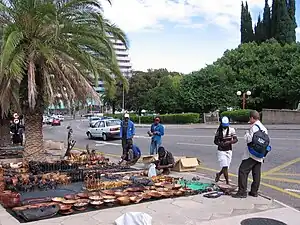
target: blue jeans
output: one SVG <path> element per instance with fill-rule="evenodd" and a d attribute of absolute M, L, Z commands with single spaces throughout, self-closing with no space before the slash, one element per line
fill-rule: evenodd
<path fill-rule="evenodd" d="M 154 140 L 152 138 L 150 146 L 150 155 L 158 154 L 158 149 L 161 145 L 161 139 L 160 141 Z"/>

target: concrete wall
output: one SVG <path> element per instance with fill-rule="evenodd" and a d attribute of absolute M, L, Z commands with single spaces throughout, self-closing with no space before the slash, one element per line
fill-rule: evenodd
<path fill-rule="evenodd" d="M 262 119 L 263 123 L 268 124 L 300 124 L 300 111 L 291 110 L 283 109 L 282 110 L 276 109 L 263 109 L 262 112 Z"/>

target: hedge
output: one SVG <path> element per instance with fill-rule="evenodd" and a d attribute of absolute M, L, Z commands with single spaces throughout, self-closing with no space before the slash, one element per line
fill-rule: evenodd
<path fill-rule="evenodd" d="M 199 123 L 200 121 L 200 115 L 197 113 L 187 113 L 183 114 L 165 114 L 159 115 L 163 124 L 182 124 L 195 123 Z M 155 116 L 140 116 L 140 117 L 134 114 L 130 114 L 130 118 L 133 122 L 137 123 L 146 124 L 152 124 Z M 105 114 L 105 116 L 108 116 L 116 118 L 122 119 L 123 115 L 121 114 L 114 114 L 116 115 L 110 114 Z"/>
<path fill-rule="evenodd" d="M 232 122 L 246 123 L 249 122 L 250 109 L 247 109 L 243 110 L 239 110 L 229 111 L 225 111 L 221 113 L 221 116 L 227 116 L 230 120 Z"/>

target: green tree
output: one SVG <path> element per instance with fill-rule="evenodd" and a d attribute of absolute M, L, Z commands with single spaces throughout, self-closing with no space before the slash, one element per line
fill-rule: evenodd
<path fill-rule="evenodd" d="M 146 107 L 152 109 L 156 112 L 161 114 L 170 113 L 175 113 L 182 112 L 182 104 L 180 101 L 180 85 L 182 77 L 182 75 L 177 75 L 173 76 L 171 75 L 167 75 L 169 76 L 162 77 L 158 83 L 156 87 L 149 91 L 148 96 L 149 96 L 148 107 Z"/>
<path fill-rule="evenodd" d="M 271 12 L 270 7 L 268 3 L 268 0 L 265 0 L 265 3 L 263 15 L 263 19 L 262 24 L 263 22 L 264 37 L 263 39 L 264 41 L 270 39 L 272 37 L 271 34 Z"/>
<path fill-rule="evenodd" d="M 260 14 L 258 17 L 258 21 L 257 24 L 256 24 L 254 29 L 255 33 L 255 41 L 259 44 L 264 41 L 266 40 L 266 36 L 263 22 L 261 20 Z"/>
<path fill-rule="evenodd" d="M 295 12 L 296 10 L 295 0 L 288 0 L 288 12 L 291 20 L 290 31 L 290 35 L 294 43 L 295 41 L 296 43 L 296 31 L 295 31 L 297 27 Z"/>
<path fill-rule="evenodd" d="M 150 94 L 151 90 L 158 86 L 159 82 L 163 77 L 172 76 L 180 74 L 175 72 L 170 72 L 165 69 L 160 69 L 154 70 L 150 69 L 146 72 L 138 71 L 134 71 L 132 76 L 129 80 L 129 90 L 125 97 L 125 101 L 126 109 L 135 111 L 140 114 L 143 109 L 147 110 L 151 110 L 155 108 L 154 106 L 150 104 L 151 97 Z"/>
<path fill-rule="evenodd" d="M 87 98 L 91 96 L 96 100 L 100 101 L 99 96 L 90 85 L 99 78 L 112 85 L 115 83 L 115 77 L 126 82 L 119 69 L 110 39 L 111 37 L 119 39 L 125 43 L 127 42 L 125 35 L 120 29 L 103 18 L 101 4 L 96 0 L 4 0 L 0 0 L 1 13 L 0 18 L 1 27 L 4 27 L 0 69 L 1 74 L 1 94 L 0 101 L 3 112 L 9 111 L 9 106 L 12 102 L 12 98 L 6 99 L 5 96 L 12 95 L 20 101 L 19 105 L 25 117 L 25 131 L 26 139 L 24 157 L 37 159 L 38 155 L 43 149 L 42 116 L 45 107 L 56 100 L 59 94 L 64 101 L 78 100 L 85 103 Z"/>
<path fill-rule="evenodd" d="M 254 35 L 252 23 L 252 18 L 250 13 L 249 10 L 247 0 L 244 6 L 244 4 L 242 1 L 241 12 L 241 30 L 240 28 L 241 34 L 241 43 L 248 43 L 254 41 Z"/>

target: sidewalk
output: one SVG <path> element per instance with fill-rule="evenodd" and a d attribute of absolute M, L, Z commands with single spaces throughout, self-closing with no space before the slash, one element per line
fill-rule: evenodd
<path fill-rule="evenodd" d="M 197 196 L 184 197 L 147 202 L 139 204 L 113 208 L 74 215 L 39 221 L 25 224 L 32 225 L 112 225 L 118 217 L 127 212 L 144 212 L 153 217 L 153 225 L 240 225 L 242 220 L 249 218 L 260 217 L 276 219 L 289 225 L 299 225 L 300 212 L 294 209 L 280 203 L 275 200 L 271 200 L 261 197 L 254 198 L 249 196 L 247 199 L 235 199 L 229 196 L 224 196 L 214 199 L 205 198 L 203 195 L 195 195 Z M 1 207 L 0 212 L 0 225 L 16 225 L 20 223 L 10 215 Z M 202 182 L 210 182 L 198 173 L 174 173 L 175 176 L 183 176 L 187 179 L 190 179 L 194 176 L 198 175 Z"/>
<path fill-rule="evenodd" d="M 167 125 L 163 125 L 168 129 L 184 128 L 201 129 L 212 129 L 216 130 L 218 128 L 219 124 L 181 124 L 183 125 L 177 124 L 165 124 Z M 267 130 L 300 130 L 300 123 L 299 125 L 295 124 L 269 124 L 271 125 L 266 124 L 265 126 L 269 129 Z M 238 130 L 248 130 L 249 128 L 249 124 L 231 124 L 232 127 Z M 149 124 L 135 124 L 136 127 L 141 128 L 149 128 L 150 130 L 151 125 Z"/>

